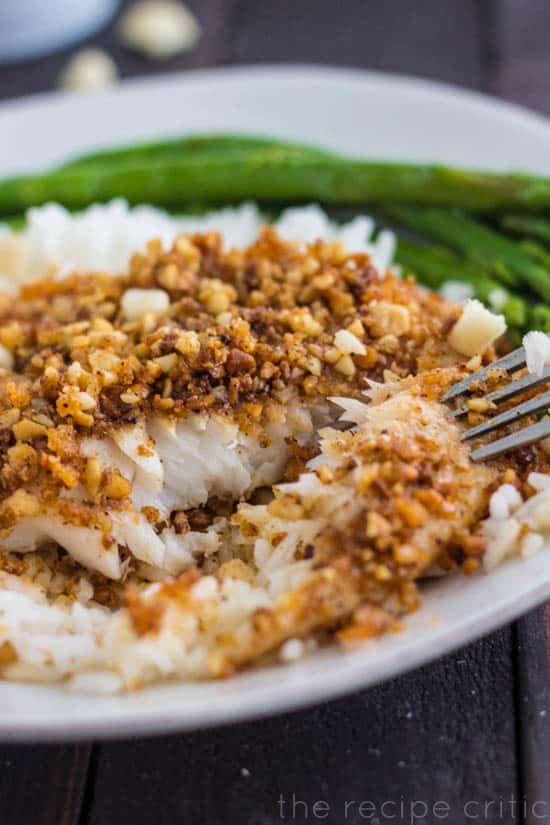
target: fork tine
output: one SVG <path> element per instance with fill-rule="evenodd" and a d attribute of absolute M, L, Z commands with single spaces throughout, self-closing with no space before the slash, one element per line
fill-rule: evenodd
<path fill-rule="evenodd" d="M 526 365 L 526 356 L 524 347 L 520 347 L 507 355 L 497 360 L 486 367 L 479 370 L 468 377 L 450 387 L 442 396 L 441 401 L 446 402 L 464 393 L 474 381 L 481 380 L 487 377 L 488 373 L 495 368 L 503 369 L 507 372 L 512 372 Z"/>
<path fill-rule="evenodd" d="M 499 427 L 530 415 L 550 408 L 550 390 L 541 395 L 519 404 L 481 424 L 475 426 L 463 433 L 460 440 L 469 440 L 486 433 L 490 432 Z"/>
<path fill-rule="evenodd" d="M 548 368 L 540 376 L 535 374 L 528 374 L 484 396 L 486 400 L 495 404 L 502 403 L 518 395 L 537 388 L 550 381 L 550 368 Z M 468 406 L 464 406 L 452 412 L 452 416 L 458 418 L 470 412 Z"/>
<path fill-rule="evenodd" d="M 473 451 L 470 455 L 472 461 L 480 461 L 494 458 L 512 450 L 523 446 L 527 446 L 550 436 L 550 417 L 547 416 L 542 420 L 530 426 L 495 441 L 487 444 Z"/>

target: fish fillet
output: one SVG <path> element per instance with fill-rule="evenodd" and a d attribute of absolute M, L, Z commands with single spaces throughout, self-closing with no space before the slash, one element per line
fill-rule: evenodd
<path fill-rule="evenodd" d="M 445 338 L 456 313 L 452 305 L 390 274 L 377 274 L 366 255 L 347 255 L 339 244 L 313 243 L 305 247 L 283 241 L 267 229 L 255 244 L 243 251 L 225 251 L 217 234 L 178 238 L 169 251 L 153 241 L 145 254 L 134 256 L 128 275 L 85 274 L 30 284 L 15 298 L 4 297 L 0 310 L 0 341 L 10 354 L 14 368 L 0 373 L 0 468 L 2 475 L 0 522 L 2 547 L 11 552 L 32 551 L 52 541 L 62 546 L 76 561 L 114 580 L 134 569 L 151 578 L 180 573 L 222 554 L 227 504 L 249 498 L 254 490 L 296 474 L 316 447 L 316 432 L 335 418 L 337 408 L 326 400 L 333 395 L 361 398 L 366 379 L 380 379 L 387 372 L 404 376 L 438 362 L 458 362 Z M 202 520 L 196 530 L 197 509 Z"/>

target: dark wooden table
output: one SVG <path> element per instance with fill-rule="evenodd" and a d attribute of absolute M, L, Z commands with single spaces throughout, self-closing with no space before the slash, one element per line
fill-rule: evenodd
<path fill-rule="evenodd" d="M 432 665 L 368 691 L 291 715 L 202 733 L 125 742 L 74 746 L 0 747 L 0 824 L 12 825 L 269 825 L 282 822 L 371 823 L 457 824 L 473 822 L 535 825 L 550 822 L 550 606 L 544 606 L 512 625 Z M 550 3 L 546 0 L 269 0 L 196 0 L 190 2 L 203 22 L 204 35 L 195 53 L 161 67 L 172 70 L 221 64 L 282 61 L 330 63 L 416 74 L 484 90 L 550 114 Z M 52 88 L 70 52 L 0 70 L 0 98 Z M 125 76 L 144 75 L 158 68 L 118 46 L 112 27 L 93 40 L 113 51 Z"/>

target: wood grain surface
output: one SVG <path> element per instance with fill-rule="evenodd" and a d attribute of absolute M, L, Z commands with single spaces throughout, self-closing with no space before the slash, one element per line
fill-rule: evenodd
<path fill-rule="evenodd" d="M 550 821 L 550 607 L 541 607 L 516 624 L 435 663 L 376 688 L 299 713 L 197 734 L 93 745 L 49 747 L 0 747 L 0 825 L 275 825 L 282 822 L 369 823 L 463 824 L 471 822 L 537 825 Z M 330 63 L 421 75 L 490 92 L 550 113 L 550 4 L 545 0 L 265 0 L 189 0 L 205 29 L 199 47 L 190 55 L 161 65 L 164 71 L 223 64 L 284 61 Z M 0 98 L 53 88 L 70 51 L 36 61 L 0 68 Z M 120 47 L 112 26 L 92 40 L 112 51 L 124 76 L 143 76 L 159 68 Z"/>

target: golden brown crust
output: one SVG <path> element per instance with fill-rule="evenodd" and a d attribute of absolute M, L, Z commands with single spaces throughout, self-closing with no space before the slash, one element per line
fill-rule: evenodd
<path fill-rule="evenodd" d="M 389 409 L 379 420 L 370 412 L 367 425 L 356 432 L 332 433 L 328 454 L 339 458 L 329 466 L 318 466 L 316 473 L 322 487 L 326 485 L 328 498 L 323 504 L 322 491 L 312 497 L 310 485 L 276 489 L 276 498 L 267 507 L 267 517 L 277 520 L 274 531 L 280 540 L 295 522 L 323 518 L 326 522 L 311 548 L 311 570 L 302 582 L 284 592 L 271 607 L 256 611 L 246 630 L 221 638 L 210 662 L 211 675 L 226 675 L 293 636 L 303 637 L 326 628 L 336 632 L 341 641 L 348 643 L 368 638 L 392 627 L 401 615 L 419 606 L 418 581 L 433 563 L 447 569 L 458 564 L 471 573 L 484 551 L 484 541 L 476 530 L 486 512 L 489 486 L 499 478 L 499 470 L 470 462 L 468 449 L 460 440 L 460 429 L 447 410 L 434 400 L 450 377 L 439 370 L 401 383 Z M 152 610 L 187 609 L 194 579 L 185 576 L 132 605 L 133 615 L 139 603 L 145 617 Z M 249 521 L 246 507 L 233 518 L 245 535 L 255 536 L 255 524 Z"/>
<path fill-rule="evenodd" d="M 365 388 L 365 378 L 382 379 L 385 374 L 403 376 L 440 363 L 457 361 L 445 340 L 456 315 L 455 307 L 433 294 L 417 288 L 413 280 L 378 275 L 366 255 L 346 255 L 340 245 L 317 242 L 305 248 L 281 241 L 272 229 L 265 229 L 256 243 L 242 251 L 223 251 L 220 236 L 214 233 L 178 238 L 168 252 L 156 241 L 149 243 L 146 253 L 133 256 L 128 275 L 76 274 L 59 281 L 43 280 L 24 287 L 21 297 L 4 301 L 0 318 L 0 342 L 14 356 L 14 371 L 0 371 L 0 499 L 5 501 L 21 486 L 35 485 L 47 501 L 82 481 L 94 502 L 108 501 L 115 508 L 129 491 L 122 478 L 101 474 L 79 454 L 79 440 L 88 434 L 101 437 L 113 427 L 135 423 L 147 414 L 160 413 L 179 418 L 198 411 L 214 411 L 236 417 L 243 428 L 260 432 L 265 422 L 277 418 L 281 406 L 296 396 L 305 406 L 332 395 L 359 395 Z M 352 347 L 338 343 L 337 332 L 345 330 Z M 0 514 L 4 527 L 10 523 L 9 511 Z"/>

